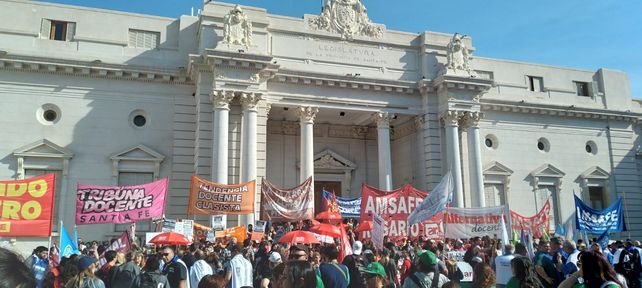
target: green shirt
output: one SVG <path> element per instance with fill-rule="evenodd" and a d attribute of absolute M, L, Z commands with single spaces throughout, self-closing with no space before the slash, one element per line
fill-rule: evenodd
<path fill-rule="evenodd" d="M 620 288 L 620 286 L 614 284 L 610 284 L 604 287 L 605 288 Z M 578 283 L 574 285 L 573 288 L 585 288 L 585 285 L 583 283 L 581 284 Z"/>
<path fill-rule="evenodd" d="M 508 288 L 520 288 L 520 281 L 515 277 L 511 277 L 507 283 L 505 287 Z"/>

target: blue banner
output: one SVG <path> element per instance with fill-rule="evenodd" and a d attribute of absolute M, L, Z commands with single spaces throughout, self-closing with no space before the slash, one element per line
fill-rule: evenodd
<path fill-rule="evenodd" d="M 352 198 L 336 197 L 336 201 L 339 207 L 339 210 L 343 218 L 359 218 L 361 211 L 361 197 Z M 322 195 L 324 201 L 321 201 L 324 203 L 332 201 L 332 193 L 324 190 Z"/>
<path fill-rule="evenodd" d="M 80 254 L 80 253 L 77 246 L 77 242 L 74 242 L 71 238 L 64 226 L 64 225 L 61 220 L 60 231 L 60 250 L 59 257 L 60 257 L 59 261 L 64 257 L 68 257 L 73 254 Z"/>
<path fill-rule="evenodd" d="M 609 207 L 603 210 L 596 210 L 586 205 L 575 195 L 576 217 L 576 227 L 578 230 L 596 234 L 601 234 L 606 231 L 611 232 L 619 232 L 626 231 L 626 227 L 624 221 L 624 216 L 622 204 L 622 199 L 620 198 Z"/>

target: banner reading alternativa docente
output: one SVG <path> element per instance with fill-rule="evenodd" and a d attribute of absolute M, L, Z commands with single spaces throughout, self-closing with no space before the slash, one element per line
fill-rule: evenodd
<path fill-rule="evenodd" d="M 456 239 L 467 239 L 475 237 L 490 236 L 490 237 L 502 235 L 501 219 L 506 213 L 505 205 L 495 207 L 473 208 L 455 208 L 451 207 L 447 208 L 444 218 L 445 230 L 445 237 Z"/>
<path fill-rule="evenodd" d="M 253 180 L 245 183 L 229 185 L 206 181 L 196 176 L 192 176 L 191 186 L 188 207 L 188 214 L 191 215 L 197 214 L 204 215 L 229 214 L 237 215 L 254 213 L 255 193 L 256 182 Z"/>
<path fill-rule="evenodd" d="M 99 186 L 78 184 L 77 188 L 76 203 L 76 225 L 84 224 L 115 223 L 119 224 L 135 222 L 135 221 L 160 217 L 163 215 L 168 184 L 168 177 L 160 180 L 142 185 L 128 186 Z"/>
<path fill-rule="evenodd" d="M 0 181 L 0 237 L 18 237 L 22 236 L 43 237 L 47 237 L 51 235 L 55 188 L 55 174 L 47 174 L 47 175 L 21 180 L 16 180 Z"/>

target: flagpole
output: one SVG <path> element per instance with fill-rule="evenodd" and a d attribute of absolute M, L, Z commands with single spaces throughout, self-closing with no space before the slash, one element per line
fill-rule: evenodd
<path fill-rule="evenodd" d="M 625 220 L 628 219 L 629 219 L 628 210 L 628 208 L 626 196 L 626 192 L 622 192 L 623 198 L 624 208 L 625 216 Z M 629 239 L 631 238 L 630 229 L 627 229 L 627 234 Z"/>
<path fill-rule="evenodd" d="M 47 259 L 49 259 L 50 255 L 52 240 L 52 235 L 50 235 L 48 241 Z"/>

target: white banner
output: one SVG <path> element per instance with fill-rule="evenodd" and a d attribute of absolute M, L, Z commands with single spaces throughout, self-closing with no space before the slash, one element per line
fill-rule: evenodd
<path fill-rule="evenodd" d="M 212 216 L 212 229 L 215 231 L 220 231 L 225 230 L 226 226 L 226 224 L 224 220 L 224 215 L 216 215 Z"/>
<path fill-rule="evenodd" d="M 504 206 L 496 207 L 474 208 L 446 208 L 447 213 L 444 217 L 445 229 L 445 238 L 466 239 L 476 237 L 488 236 L 497 238 L 502 236 L 501 218 L 506 216 L 506 210 Z"/>
<path fill-rule="evenodd" d="M 461 281 L 464 282 L 472 282 L 473 280 L 473 269 L 471 265 L 463 260 L 464 254 L 465 256 L 465 251 L 447 251 L 444 255 L 445 259 L 449 259 L 456 260 L 458 268 L 461 270 L 464 277 Z"/>
<path fill-rule="evenodd" d="M 374 245 L 377 249 L 383 250 L 383 245 L 384 229 L 385 221 L 381 216 L 377 214 L 373 214 L 372 233 L 372 241 Z"/>
<path fill-rule="evenodd" d="M 253 229 L 254 232 L 259 232 L 264 233 L 266 229 L 267 223 L 267 221 L 260 220 L 256 220 Z"/>

